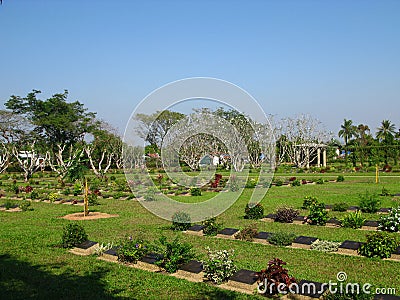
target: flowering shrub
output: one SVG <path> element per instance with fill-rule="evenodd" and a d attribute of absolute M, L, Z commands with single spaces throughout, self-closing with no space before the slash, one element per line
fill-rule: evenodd
<path fill-rule="evenodd" d="M 311 205 L 316 204 L 314 203 L 318 203 L 318 201 L 316 197 L 308 196 L 307 195 L 304 199 L 302 207 L 304 209 L 309 209 Z"/>
<path fill-rule="evenodd" d="M 378 229 L 391 232 L 396 232 L 400 230 L 400 206 L 396 208 L 392 208 L 387 216 L 382 216 L 379 221 Z"/>
<path fill-rule="evenodd" d="M 237 269 L 232 259 L 233 253 L 234 255 L 234 250 L 229 251 L 225 250 L 220 250 L 212 251 L 207 246 L 206 251 L 207 249 L 208 260 L 203 262 L 204 271 L 207 278 L 217 284 L 219 284 L 226 280 L 235 273 Z"/>
<path fill-rule="evenodd" d="M 147 242 L 142 239 L 139 238 L 134 240 L 130 237 L 126 239 L 122 241 L 121 240 L 120 246 L 117 251 L 118 259 L 119 261 L 124 262 L 135 263 L 144 256 L 149 253 L 150 249 L 150 248 L 147 244 Z"/>
<path fill-rule="evenodd" d="M 213 217 L 209 219 L 203 221 L 202 224 L 204 226 L 203 231 L 204 234 L 208 236 L 212 236 L 217 234 L 220 229 L 221 231 L 222 227 L 222 223 L 217 223 L 216 218 L 217 217 Z"/>

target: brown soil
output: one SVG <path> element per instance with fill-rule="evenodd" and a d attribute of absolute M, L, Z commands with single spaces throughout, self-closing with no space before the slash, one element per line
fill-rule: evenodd
<path fill-rule="evenodd" d="M 118 215 L 114 215 L 105 213 L 97 212 L 89 212 L 89 215 L 85 217 L 83 212 L 80 213 L 75 213 L 71 214 L 61 217 L 62 218 L 70 220 L 92 220 L 105 218 L 118 217 Z"/>

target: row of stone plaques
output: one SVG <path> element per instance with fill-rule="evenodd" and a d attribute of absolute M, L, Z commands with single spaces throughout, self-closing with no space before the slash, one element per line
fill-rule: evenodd
<path fill-rule="evenodd" d="M 372 220 L 367 220 L 360 229 L 363 230 L 377 230 L 379 224 L 378 221 Z M 341 223 L 338 219 L 334 218 L 330 218 L 327 222 L 325 226 L 330 227 L 341 227 Z M 305 220 L 306 220 L 306 216 L 298 216 L 294 218 L 293 223 L 285 223 L 288 224 L 294 224 L 303 225 L 307 224 Z M 276 214 L 270 214 L 266 216 L 260 221 L 271 222 L 275 222 Z"/>
<path fill-rule="evenodd" d="M 361 242 L 346 240 L 339 247 L 337 253 L 343 254 L 354 255 L 358 255 L 357 250 L 361 246 Z M 297 236 L 291 246 L 292 248 L 311 249 L 311 244 L 318 239 L 314 237 L 302 236 Z M 235 235 L 240 231 L 234 228 L 226 228 L 220 231 L 219 231 L 216 237 L 220 238 L 229 239 L 235 239 Z M 268 241 L 269 237 L 274 233 L 266 232 L 259 232 L 253 240 L 255 242 L 265 244 L 270 244 Z M 203 225 L 194 225 L 185 232 L 189 234 L 199 235 L 203 235 Z M 400 261 L 400 245 L 391 256 L 390 260 Z"/>
<path fill-rule="evenodd" d="M 244 269 L 240 269 L 231 276 L 227 282 L 219 285 L 220 288 L 248 294 L 254 294 L 258 286 L 256 272 L 251 270 Z M 281 297 L 281 299 L 318 299 L 323 297 L 328 291 L 328 287 L 318 282 L 302 280 L 297 283 L 298 294 L 292 294 Z M 172 276 L 194 282 L 205 282 L 204 277 L 203 266 L 200 261 L 192 260 L 181 266 L 179 270 L 171 275 Z M 159 256 L 154 253 L 150 253 L 131 266 L 144 270 L 155 272 L 159 272 L 162 270 L 154 264 Z M 92 255 L 98 243 L 91 241 L 87 241 L 70 250 L 70 252 L 79 255 Z M 99 259 L 114 262 L 118 262 L 116 248 L 112 248 L 105 252 Z M 313 238 L 305 237 L 299 237 L 297 241 L 300 244 L 311 244 Z M 387 300 L 399 300 L 400 297 L 394 296 L 381 296 L 374 299 Z M 231 233 L 236 229 L 226 228 L 220 234 Z M 266 237 L 269 233 L 261 233 L 260 237 Z"/>

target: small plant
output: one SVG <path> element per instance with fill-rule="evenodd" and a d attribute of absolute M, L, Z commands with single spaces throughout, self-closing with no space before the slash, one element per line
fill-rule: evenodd
<path fill-rule="evenodd" d="M 308 196 L 306 196 L 303 201 L 302 209 L 309 209 L 311 205 L 318 203 L 318 201 L 316 197 Z"/>
<path fill-rule="evenodd" d="M 343 202 L 339 203 L 335 203 L 332 208 L 333 211 L 346 212 L 349 207 L 349 205 L 347 203 Z"/>
<path fill-rule="evenodd" d="M 329 293 L 323 296 L 322 300 L 372 300 L 374 299 L 374 295 L 370 293 L 365 293 L 362 291 L 359 292 L 350 290 L 348 293 Z"/>
<path fill-rule="evenodd" d="M 280 292 L 286 291 L 290 288 L 292 284 L 296 283 L 296 279 L 288 274 L 288 270 L 282 266 L 286 265 L 286 263 L 278 258 L 274 258 L 274 259 L 268 262 L 267 268 L 256 273 L 257 281 L 259 285 L 258 288 L 258 292 L 262 291 L 264 294 L 268 294 L 272 295 L 277 294 Z"/>
<path fill-rule="evenodd" d="M 229 188 L 231 192 L 235 192 L 239 191 L 240 187 L 239 189 L 239 182 L 238 178 L 234 175 L 231 175 L 229 181 Z"/>
<path fill-rule="evenodd" d="M 255 203 L 250 203 L 246 205 L 245 210 L 245 214 L 244 218 L 247 219 L 259 219 L 263 218 L 264 214 L 264 208 L 261 203 L 253 204 Z"/>
<path fill-rule="evenodd" d="M 399 245 L 399 241 L 397 237 L 392 234 L 386 232 L 382 232 L 378 231 L 367 235 L 367 242 L 361 245 L 361 246 L 358 250 L 358 254 L 368 257 L 389 258 L 394 251 Z"/>
<path fill-rule="evenodd" d="M 309 214 L 307 217 L 307 222 L 312 225 L 317 225 L 324 226 L 326 223 L 328 219 L 328 213 L 325 208 L 325 204 L 323 203 L 316 203 L 312 205 L 311 204 Z"/>
<path fill-rule="evenodd" d="M 246 183 L 245 188 L 255 188 L 257 184 L 257 181 L 253 178 L 249 178 Z"/>
<path fill-rule="evenodd" d="M 236 234 L 235 235 L 235 239 L 237 239 L 247 241 L 253 241 L 253 239 L 257 236 L 258 232 L 258 228 L 256 223 L 252 224 L 251 224 L 245 227 Z"/>
<path fill-rule="evenodd" d="M 391 196 L 391 194 L 388 189 L 387 189 L 384 187 L 382 187 L 382 191 L 380 195 L 383 196 Z"/>
<path fill-rule="evenodd" d="M 26 186 L 24 191 L 27 193 L 31 193 L 33 190 L 32 186 L 28 185 L 29 186 Z"/>
<path fill-rule="evenodd" d="M 154 263 L 159 266 L 164 268 L 168 273 L 172 273 L 176 272 L 181 265 L 186 263 L 190 260 L 194 258 L 194 254 L 192 249 L 192 245 L 188 243 L 179 241 L 177 236 L 172 242 L 168 242 L 166 236 L 161 236 L 158 242 L 160 244 L 157 248 L 157 252 L 161 255 L 160 259 Z"/>
<path fill-rule="evenodd" d="M 381 202 L 377 195 L 375 194 L 371 194 L 367 191 L 366 190 L 365 194 L 362 194 L 359 196 L 360 200 L 359 205 L 361 211 L 367 213 L 375 213 L 379 210 Z"/>
<path fill-rule="evenodd" d="M 8 209 L 12 208 L 16 207 L 16 204 L 13 202 L 8 200 L 8 201 L 5 202 L 4 206 L 6 210 L 10 210 Z"/>
<path fill-rule="evenodd" d="M 216 218 L 217 217 L 213 217 L 209 219 L 203 221 L 202 224 L 204 226 L 203 231 L 204 234 L 208 236 L 213 236 L 217 234 L 222 228 L 222 223 L 217 223 Z"/>
<path fill-rule="evenodd" d="M 392 208 L 387 216 L 382 216 L 379 221 L 378 229 L 380 230 L 392 232 L 396 232 L 400 231 L 400 206 L 396 208 Z"/>
<path fill-rule="evenodd" d="M 351 212 L 346 215 L 341 221 L 341 226 L 343 227 L 357 229 L 362 227 L 366 219 L 362 216 L 361 211 L 357 211 L 355 212 Z"/>
<path fill-rule="evenodd" d="M 202 192 L 201 194 L 201 189 L 197 187 L 192 187 L 190 190 L 191 197 L 192 196 L 201 196 Z"/>
<path fill-rule="evenodd" d="M 100 205 L 100 203 L 98 201 L 98 195 L 92 191 L 88 194 L 88 202 L 90 206 Z"/>
<path fill-rule="evenodd" d="M 283 185 L 283 181 L 280 179 L 276 179 L 275 181 L 275 185 L 278 186 L 282 186 Z"/>
<path fill-rule="evenodd" d="M 345 179 L 343 175 L 338 175 L 336 179 L 336 182 L 343 182 Z"/>
<path fill-rule="evenodd" d="M 297 216 L 299 215 L 299 211 L 291 207 L 279 207 L 276 212 L 276 214 L 275 221 L 285 223 L 292 223 Z"/>
<path fill-rule="evenodd" d="M 191 218 L 189 214 L 185 212 L 181 211 L 178 211 L 177 213 L 176 211 L 172 217 L 172 229 L 178 231 L 183 231 L 188 229 L 191 225 Z"/>
<path fill-rule="evenodd" d="M 132 236 L 121 241 L 117 251 L 118 259 L 119 261 L 127 263 L 135 263 L 144 256 L 149 253 L 150 249 L 147 242 L 140 238 L 136 239 L 132 239 Z"/>
<path fill-rule="evenodd" d="M 51 200 L 49 201 L 53 203 L 54 201 L 58 200 L 59 196 L 58 194 L 53 192 L 52 194 L 51 192 L 48 196 L 48 199 Z"/>
<path fill-rule="evenodd" d="M 124 193 L 122 191 L 118 191 L 116 192 L 112 195 L 113 199 L 117 200 L 124 196 Z"/>
<path fill-rule="evenodd" d="M 30 199 L 35 200 L 39 198 L 39 193 L 35 191 L 32 191 L 30 195 Z"/>
<path fill-rule="evenodd" d="M 296 179 L 292 181 L 291 184 L 293 187 L 297 186 L 301 186 L 301 183 L 299 179 Z"/>
<path fill-rule="evenodd" d="M 316 184 L 324 184 L 324 180 L 321 178 L 320 178 L 316 180 Z"/>
<path fill-rule="evenodd" d="M 113 243 L 109 243 L 105 244 L 101 243 L 103 244 L 97 244 L 95 247 L 94 251 L 94 255 L 98 256 L 102 256 L 104 253 L 105 252 L 109 250 L 113 247 Z"/>
<path fill-rule="evenodd" d="M 73 188 L 73 195 L 76 196 L 82 193 L 83 189 L 82 183 L 78 180 L 76 180 L 74 185 Z"/>
<path fill-rule="evenodd" d="M 213 251 L 206 247 L 208 260 L 203 261 L 203 266 L 206 278 L 217 284 L 219 284 L 225 281 L 236 272 L 237 269 L 232 258 L 233 254 L 234 254 L 234 250 L 229 251 L 225 250 L 219 250 Z"/>
<path fill-rule="evenodd" d="M 32 208 L 31 207 L 31 202 L 26 200 L 24 200 L 19 206 L 19 208 L 23 211 L 31 211 L 34 209 Z"/>
<path fill-rule="evenodd" d="M 66 188 L 61 192 L 66 196 L 67 196 L 71 194 L 73 194 L 73 191 L 72 193 L 70 188 Z"/>
<path fill-rule="evenodd" d="M 311 245 L 311 249 L 314 250 L 325 252 L 336 252 L 341 244 L 341 242 L 337 242 L 322 240 L 315 240 Z"/>
<path fill-rule="evenodd" d="M 296 237 L 296 235 L 292 233 L 279 232 L 275 232 L 277 233 L 273 233 L 268 239 L 268 242 L 274 245 L 281 246 L 288 246 L 292 244 Z"/>
<path fill-rule="evenodd" d="M 156 192 L 155 188 L 149 187 L 151 188 L 148 188 L 144 195 L 144 200 L 147 201 L 155 201 L 156 199 Z"/>
<path fill-rule="evenodd" d="M 67 248 L 71 248 L 80 244 L 86 241 L 88 237 L 85 231 L 84 227 L 77 223 L 69 223 L 63 228 L 62 241 L 61 243 L 62 247 Z"/>

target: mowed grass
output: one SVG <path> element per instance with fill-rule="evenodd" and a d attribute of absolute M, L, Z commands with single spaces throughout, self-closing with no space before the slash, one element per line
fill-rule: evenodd
<path fill-rule="evenodd" d="M 163 274 L 159 274 L 138 270 L 127 266 L 100 261 L 93 257 L 79 257 L 55 246 L 60 240 L 63 227 L 71 221 L 59 218 L 70 213 L 82 211 L 82 207 L 58 204 L 32 203 L 34 211 L 14 213 L 0 212 L 0 298 L 5 299 L 54 299 L 113 299 L 241 299 L 260 298 L 256 296 L 249 296 L 227 291 L 202 283 L 192 283 Z M 128 235 L 141 235 L 150 241 L 158 239 L 162 235 L 172 238 L 177 235 L 183 240 L 193 244 L 198 260 L 204 259 L 207 246 L 213 249 L 234 249 L 237 267 L 253 270 L 265 268 L 269 260 L 276 257 L 286 261 L 290 274 L 297 278 L 323 282 L 336 281 L 336 274 L 341 271 L 347 272 L 349 282 L 370 283 L 375 287 L 395 288 L 400 295 L 400 262 L 330 254 L 307 250 L 271 246 L 233 240 L 225 240 L 212 237 L 199 237 L 171 231 L 169 222 L 156 217 L 134 200 L 101 199 L 100 206 L 93 207 L 93 210 L 119 215 L 119 217 L 80 222 L 85 228 L 91 240 L 105 243 L 116 242 Z M 308 185 L 297 187 L 271 187 L 262 201 L 266 214 L 273 213 L 278 206 L 286 204 L 300 209 L 305 196 L 315 196 L 321 201 L 327 204 L 345 202 L 351 205 L 358 205 L 359 195 L 366 191 L 379 194 L 384 186 L 392 193 L 400 193 L 399 176 L 382 176 L 378 185 L 372 173 L 367 176 L 345 176 L 345 181 L 341 183 L 325 183 L 321 185 Z M 352 240 L 365 241 L 366 231 L 341 228 L 331 228 L 303 225 L 272 223 L 243 219 L 244 208 L 252 193 L 252 189 L 245 189 L 241 197 L 217 219 L 227 227 L 241 228 L 256 222 L 260 231 L 276 232 L 281 231 L 336 241 Z M 335 179 L 337 174 L 298 174 L 297 178 L 320 178 Z M 389 207 L 400 204 L 394 197 L 381 197 L 383 207 Z M 343 217 L 346 213 L 329 212 L 330 216 Z M 366 219 L 379 219 L 378 215 L 366 214 Z M 291 177 L 291 174 L 278 174 L 282 179 Z M 184 196 L 178 197 L 189 200 L 198 197 Z M 207 194 L 196 200 L 205 200 L 210 195 Z M 0 199 L 0 204 L 4 203 L 6 199 Z"/>

